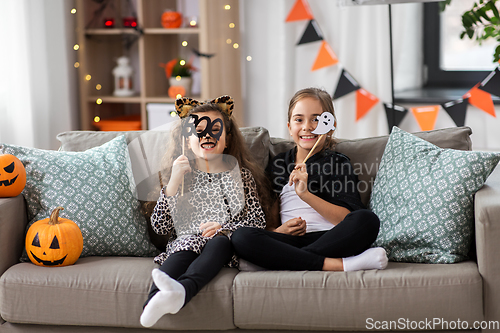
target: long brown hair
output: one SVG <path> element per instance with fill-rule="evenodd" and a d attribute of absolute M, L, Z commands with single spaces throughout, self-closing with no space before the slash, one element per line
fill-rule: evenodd
<path fill-rule="evenodd" d="M 249 152 L 244 139 L 234 118 L 230 117 L 216 104 L 207 103 L 197 106 L 190 110 L 187 116 L 181 119 L 177 126 L 172 129 L 169 142 L 177 142 L 181 136 L 181 131 L 183 127 L 189 120 L 191 115 L 213 111 L 218 111 L 223 121 L 226 137 L 226 142 L 227 146 L 222 154 L 230 155 L 234 157 L 238 163 L 240 168 L 245 168 L 249 170 L 255 179 L 257 192 L 261 205 L 266 216 L 269 216 L 271 197 L 271 187 L 263 169 L 254 161 Z M 170 179 L 171 168 L 175 159 L 182 154 L 182 145 L 176 144 L 169 144 L 162 160 L 162 166 L 161 181 L 162 185 L 166 185 Z M 195 159 L 193 154 L 189 149 L 185 149 L 184 155 L 188 157 L 192 168 L 194 168 Z M 145 214 L 150 215 L 156 203 L 151 202 L 144 211 Z"/>
<path fill-rule="evenodd" d="M 289 102 L 288 115 L 288 122 L 290 122 L 293 110 L 297 102 L 305 98 L 312 98 L 319 101 L 322 107 L 323 112 L 328 112 L 334 115 L 335 119 L 335 128 L 337 124 L 334 107 L 332 98 L 329 93 L 324 90 L 317 88 L 311 87 L 302 89 L 296 92 Z M 332 133 L 331 135 L 326 135 L 325 143 L 322 149 L 330 149 L 334 147 L 336 143 Z"/>

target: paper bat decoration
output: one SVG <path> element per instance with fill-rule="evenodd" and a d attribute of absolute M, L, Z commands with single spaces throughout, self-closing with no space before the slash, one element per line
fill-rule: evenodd
<path fill-rule="evenodd" d="M 209 59 L 214 56 L 216 55 L 214 54 L 212 54 L 202 53 L 196 49 L 193 49 L 193 51 L 197 56 L 201 57 L 205 57 Z"/>

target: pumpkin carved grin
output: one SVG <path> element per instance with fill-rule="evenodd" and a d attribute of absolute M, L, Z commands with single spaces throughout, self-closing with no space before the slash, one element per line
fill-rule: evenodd
<path fill-rule="evenodd" d="M 0 186 L 9 186 L 14 184 L 18 177 L 18 176 L 17 174 L 15 178 L 14 176 L 14 178 L 10 180 L 6 180 L 0 181 Z"/>
<path fill-rule="evenodd" d="M 49 218 L 37 221 L 31 225 L 27 232 L 25 242 L 25 248 L 29 258 L 33 264 L 48 267 L 57 267 L 71 265 L 75 263 L 79 258 L 83 248 L 83 238 L 80 229 L 76 223 L 66 218 L 59 218 L 59 212 L 64 209 L 59 206 L 53 210 Z"/>
<path fill-rule="evenodd" d="M 66 255 L 61 259 L 53 261 L 49 261 L 43 260 L 39 258 L 34 254 L 30 250 L 30 252 L 33 257 L 37 262 L 42 264 L 45 266 L 54 266 L 61 265 L 64 261 L 66 259 L 67 255 Z"/>
<path fill-rule="evenodd" d="M 14 197 L 20 194 L 23 190 L 26 184 L 26 171 L 24 166 L 20 160 L 15 156 L 11 154 L 0 154 L 0 197 Z"/>

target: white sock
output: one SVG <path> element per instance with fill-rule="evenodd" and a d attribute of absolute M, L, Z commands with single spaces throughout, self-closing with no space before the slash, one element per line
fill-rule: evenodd
<path fill-rule="evenodd" d="M 184 304 L 185 298 L 185 289 L 180 283 L 170 277 L 165 273 L 157 269 L 152 270 L 153 281 L 159 290 L 151 299 L 145 307 L 140 318 L 141 325 L 145 327 L 152 327 L 164 314 L 175 314 L 181 309 Z"/>
<path fill-rule="evenodd" d="M 387 255 L 385 250 L 381 247 L 377 247 L 371 248 L 358 255 L 346 258 L 342 258 L 343 262 L 344 271 L 370 270 L 371 269 L 385 269 L 387 265 L 388 261 Z"/>

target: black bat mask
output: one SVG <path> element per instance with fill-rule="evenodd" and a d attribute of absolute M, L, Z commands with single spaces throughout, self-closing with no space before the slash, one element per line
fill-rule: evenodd
<path fill-rule="evenodd" d="M 212 122 L 210 118 L 206 116 L 200 118 L 194 114 L 189 116 L 190 117 L 184 125 L 182 131 L 182 136 L 187 138 L 195 133 L 197 134 L 198 137 L 201 141 L 201 138 L 206 137 L 207 133 L 211 137 L 218 141 L 223 131 L 223 123 L 222 119 L 218 118 Z M 203 122 L 207 123 L 205 129 L 199 133 L 195 132 L 198 125 Z M 213 129 L 216 123 L 220 123 L 220 128 L 214 133 Z"/>

